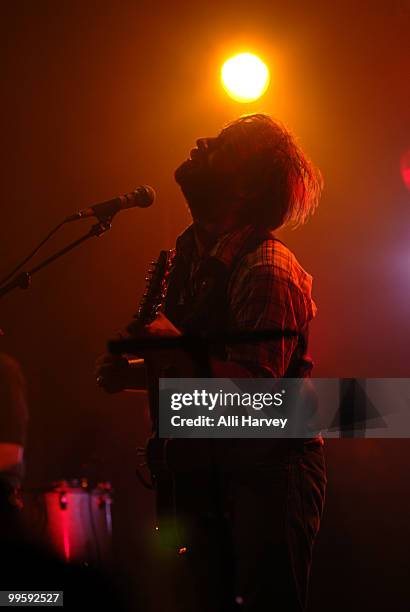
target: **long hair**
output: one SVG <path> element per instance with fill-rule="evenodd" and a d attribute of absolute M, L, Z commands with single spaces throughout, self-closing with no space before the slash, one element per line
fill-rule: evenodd
<path fill-rule="evenodd" d="M 286 127 L 265 114 L 253 114 L 243 116 L 227 125 L 220 133 L 219 139 L 229 147 L 236 165 L 237 191 L 245 202 L 245 219 L 254 224 L 261 224 L 274 229 L 284 225 L 296 227 L 306 222 L 314 212 L 318 204 L 323 187 L 323 180 L 320 172 L 305 155 L 293 136 Z"/>

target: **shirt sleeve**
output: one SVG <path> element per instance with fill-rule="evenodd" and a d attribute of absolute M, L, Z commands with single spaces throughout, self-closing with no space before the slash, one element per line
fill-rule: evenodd
<path fill-rule="evenodd" d="M 231 323 L 233 328 L 239 330 L 268 330 L 300 332 L 309 320 L 307 299 L 299 287 L 294 284 L 287 270 L 269 264 L 261 263 L 246 269 L 239 274 L 231 290 L 230 309 L 232 318 Z M 250 344 L 240 344 L 227 347 L 228 360 L 239 363 L 248 369 L 254 376 L 283 377 L 288 367 L 292 354 L 296 347 L 298 340 L 298 335 Z"/>

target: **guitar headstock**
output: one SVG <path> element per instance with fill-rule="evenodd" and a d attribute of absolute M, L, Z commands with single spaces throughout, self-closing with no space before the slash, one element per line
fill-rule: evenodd
<path fill-rule="evenodd" d="M 147 325 L 154 320 L 163 307 L 167 292 L 169 275 L 173 265 L 175 257 L 175 250 L 162 250 L 157 260 L 151 262 L 149 269 L 145 278 L 146 282 L 146 287 L 135 318 L 143 325 Z"/>

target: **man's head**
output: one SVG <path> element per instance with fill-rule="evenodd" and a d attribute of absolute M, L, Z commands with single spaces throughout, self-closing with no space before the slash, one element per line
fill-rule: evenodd
<path fill-rule="evenodd" d="M 176 169 L 175 178 L 182 190 L 195 221 L 207 224 L 216 224 L 227 216 L 237 225 L 252 224 L 275 229 L 285 224 L 296 226 L 304 223 L 314 211 L 318 203 L 322 188 L 322 179 L 320 173 L 307 158 L 287 129 L 267 115 L 255 114 L 242 117 L 226 126 L 216 138 L 197 139 L 197 147 L 191 151 L 191 156 Z"/>

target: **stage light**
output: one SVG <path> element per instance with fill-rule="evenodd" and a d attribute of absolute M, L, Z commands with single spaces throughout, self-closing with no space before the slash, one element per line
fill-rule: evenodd
<path fill-rule="evenodd" d="M 255 55 L 250 53 L 241 53 L 228 59 L 223 65 L 221 71 L 221 78 L 223 86 L 229 96 L 237 101 L 245 103 L 251 102 L 257 99 L 263 95 L 268 87 L 270 79 L 269 70 L 263 61 Z"/>

